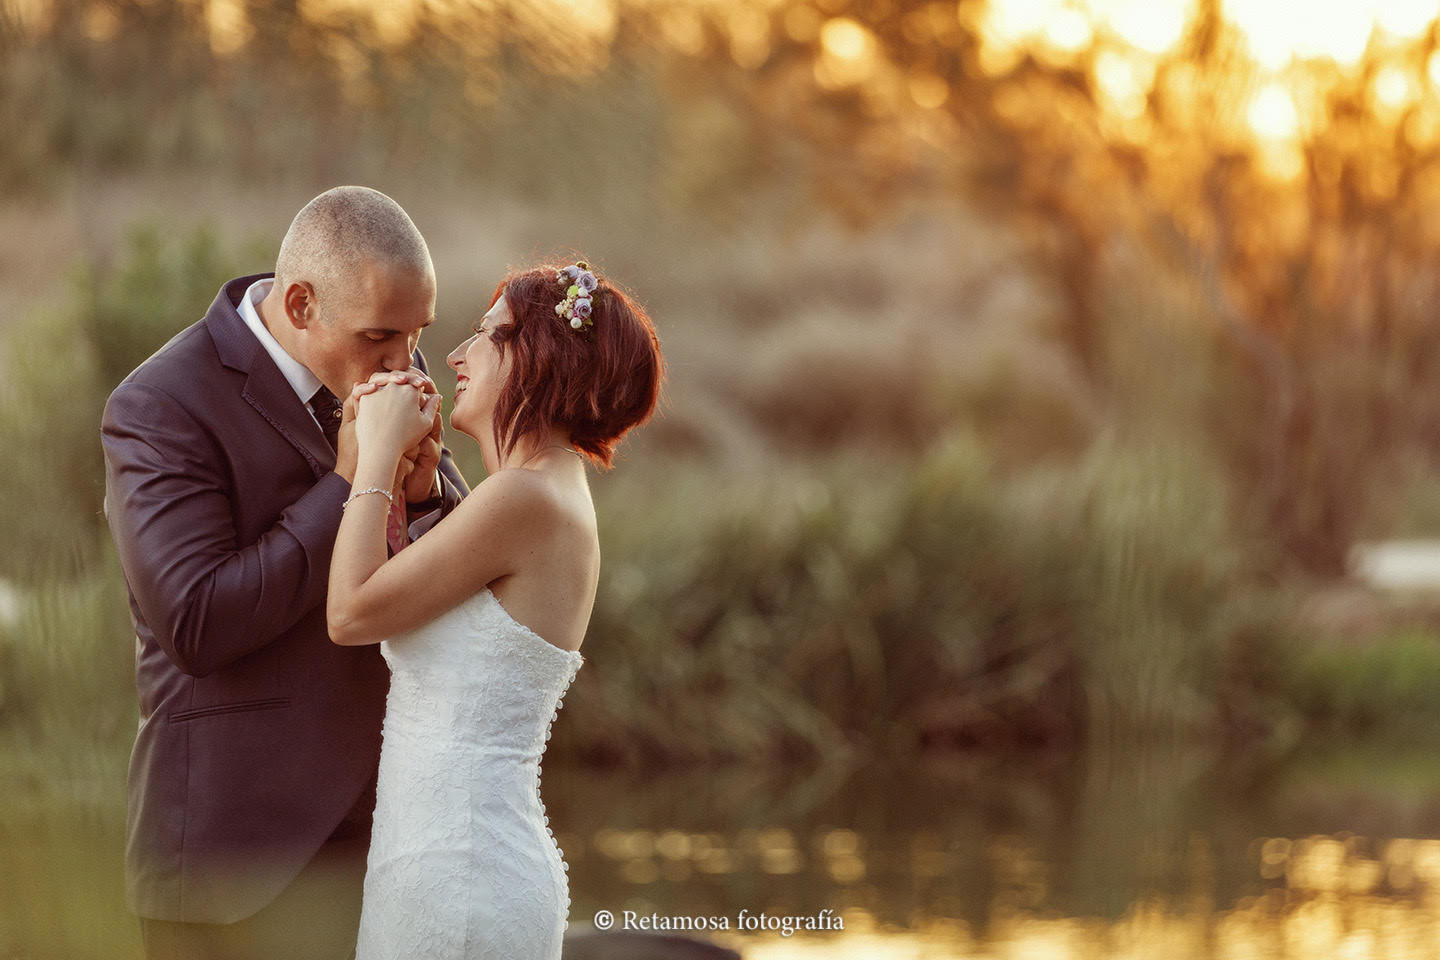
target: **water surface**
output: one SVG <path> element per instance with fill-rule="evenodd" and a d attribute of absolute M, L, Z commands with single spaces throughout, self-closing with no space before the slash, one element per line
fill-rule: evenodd
<path fill-rule="evenodd" d="M 1171 747 L 1134 747 L 1084 759 L 951 761 L 915 767 L 873 765 L 857 770 L 709 771 L 637 779 L 553 766 L 543 777 L 547 809 L 571 870 L 573 930 L 581 931 L 607 910 L 616 924 L 675 932 L 693 928 L 755 960 L 819 957 L 894 960 L 943 957 L 1042 960 L 1253 958 L 1429 958 L 1440 954 L 1440 752 L 1423 745 L 1308 749 L 1285 763 L 1258 769 Z M 47 799 L 35 785 L 0 781 L 0 958 L 138 958 L 137 926 L 124 910 L 121 877 L 123 793 L 118 784 L 72 785 L 75 800 Z"/>

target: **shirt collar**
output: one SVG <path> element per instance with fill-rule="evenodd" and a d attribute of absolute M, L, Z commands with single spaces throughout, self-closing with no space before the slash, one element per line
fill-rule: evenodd
<path fill-rule="evenodd" d="M 256 281 L 247 288 L 238 305 L 238 312 L 273 360 L 302 403 L 308 404 L 322 383 L 308 368 L 293 357 L 283 348 L 266 327 L 255 306 L 266 297 L 273 286 L 274 278 L 264 278 Z"/>

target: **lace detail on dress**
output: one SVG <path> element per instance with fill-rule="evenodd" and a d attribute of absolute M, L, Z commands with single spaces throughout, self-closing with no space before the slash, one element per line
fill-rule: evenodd
<path fill-rule="evenodd" d="M 427 625 L 380 644 L 392 672 L 384 729 L 375 814 L 356 960 L 472 960 L 557 960 L 568 921 L 568 870 L 541 798 L 540 762 L 565 695 L 585 659 L 578 651 L 563 651 L 513 619 L 487 588 Z"/>

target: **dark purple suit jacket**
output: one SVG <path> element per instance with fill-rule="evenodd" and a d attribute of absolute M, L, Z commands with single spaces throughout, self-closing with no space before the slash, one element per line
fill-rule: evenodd
<path fill-rule="evenodd" d="M 103 417 L 107 517 L 124 571 L 136 633 L 140 725 L 130 764 L 126 859 L 127 895 L 139 916 L 172 921 L 226 923 L 249 917 L 274 899 L 356 804 L 377 768 L 388 671 L 377 646 L 339 647 L 328 641 L 325 607 L 329 562 L 349 483 L 333 471 L 335 456 L 310 414 L 235 308 L 242 294 L 261 274 L 227 282 L 202 320 L 177 335 L 114 389 Z M 447 450 L 442 456 L 441 481 L 447 513 L 468 491 Z"/>

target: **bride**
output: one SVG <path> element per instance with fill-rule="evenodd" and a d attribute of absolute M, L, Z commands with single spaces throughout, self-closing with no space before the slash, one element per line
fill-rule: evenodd
<path fill-rule="evenodd" d="M 585 659 L 579 652 L 595 596 L 600 558 L 594 509 L 584 471 L 586 459 L 608 468 L 618 439 L 653 413 L 664 369 L 658 341 L 646 312 L 583 262 L 514 273 L 501 282 L 475 332 L 446 359 L 458 378 L 450 424 L 480 444 L 488 477 L 429 533 L 386 560 L 388 506 L 406 465 L 400 456 L 429 431 L 440 398 L 384 372 L 355 387 L 358 464 L 331 561 L 327 614 L 330 637 L 340 645 L 379 643 L 391 670 L 372 835 L 365 882 L 356 960 L 487 958 L 551 960 L 559 959 L 569 904 L 565 865 L 540 799 L 540 760 L 564 694 Z"/>

